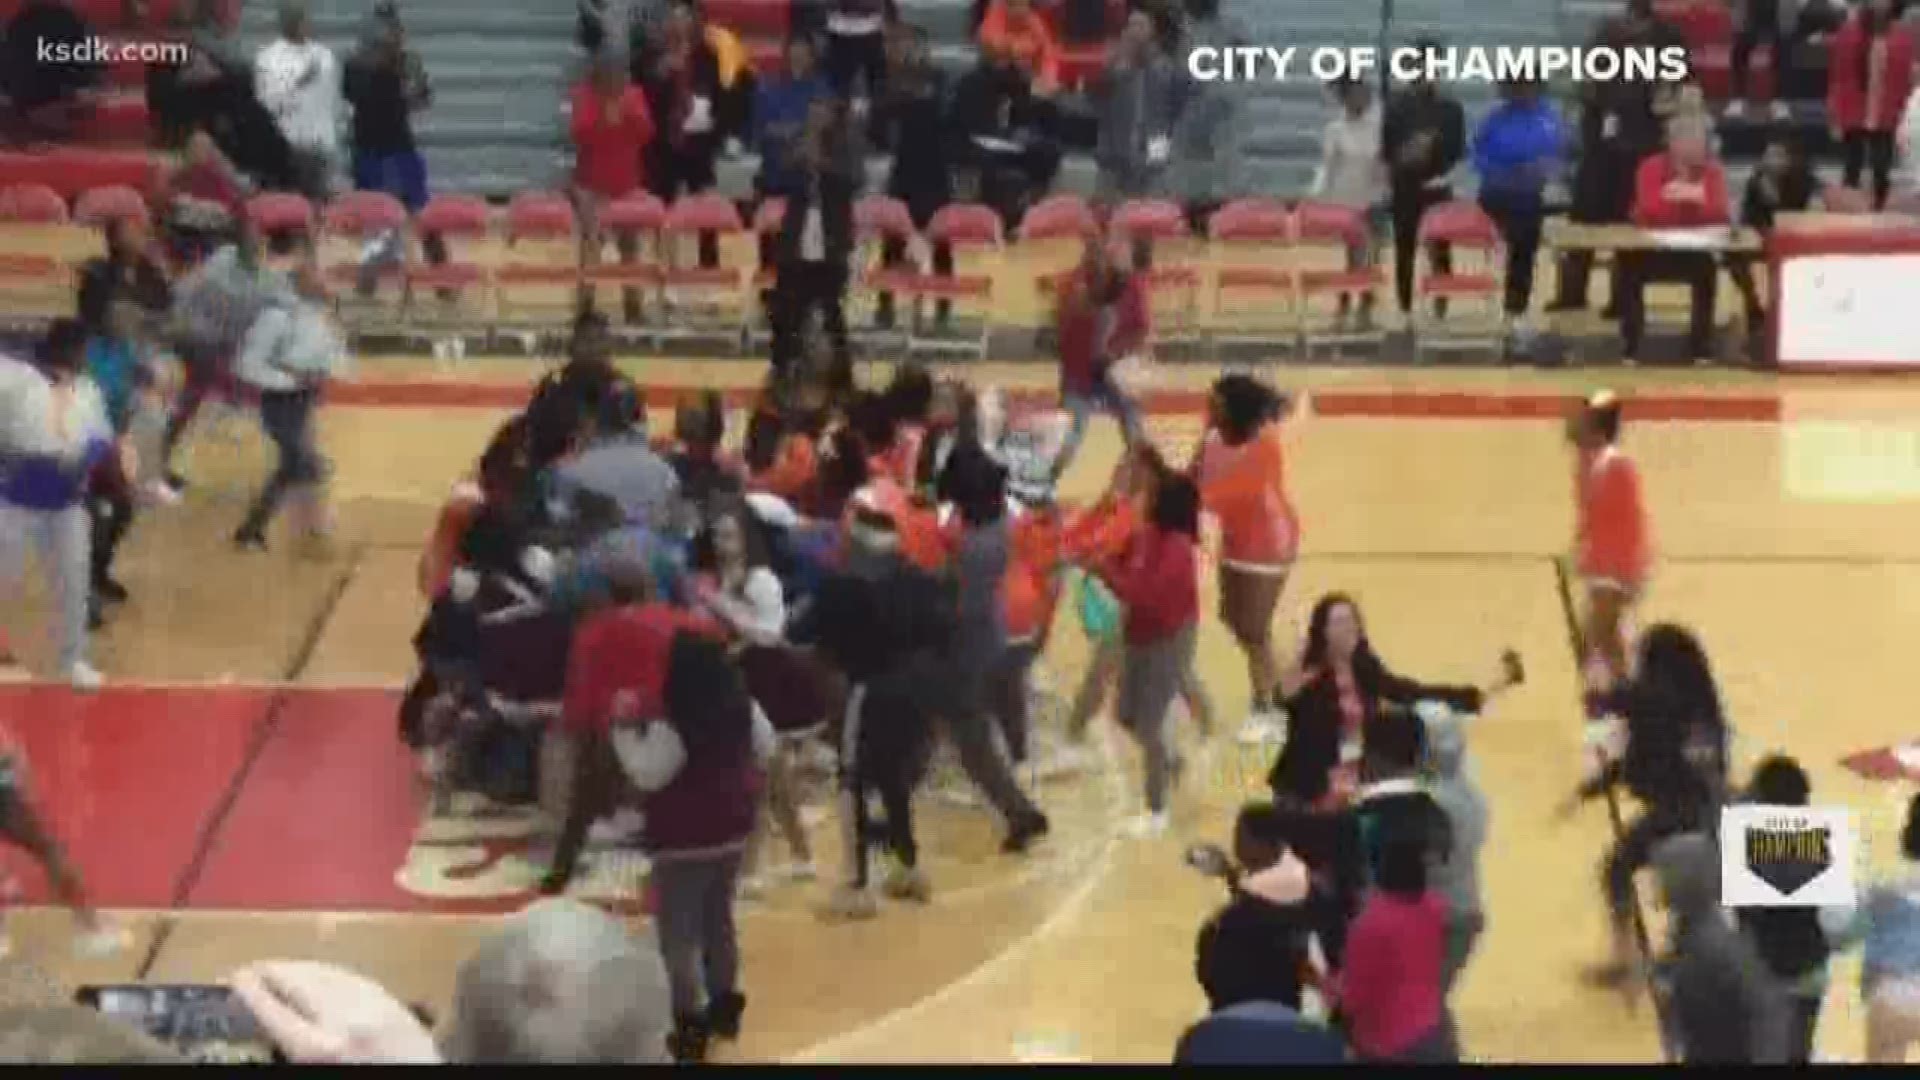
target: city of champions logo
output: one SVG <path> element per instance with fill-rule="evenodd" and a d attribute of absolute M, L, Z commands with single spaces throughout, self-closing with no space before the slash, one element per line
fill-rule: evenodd
<path fill-rule="evenodd" d="M 1691 74 L 1687 47 L 1400 47 L 1384 51 L 1371 46 L 1245 46 L 1201 46 L 1188 49 L 1186 64 L 1188 75 L 1201 82 L 1283 81 L 1308 78 L 1320 82 L 1378 77 L 1382 70 L 1395 81 L 1476 82 L 1480 83 L 1573 81 L 1578 82 L 1683 82 Z"/>
<path fill-rule="evenodd" d="M 1730 807 L 1721 813 L 1722 901 L 1729 907 L 1804 907 L 1854 903 L 1855 895 L 1856 839 L 1850 813 L 1844 809 L 1747 805 Z"/>

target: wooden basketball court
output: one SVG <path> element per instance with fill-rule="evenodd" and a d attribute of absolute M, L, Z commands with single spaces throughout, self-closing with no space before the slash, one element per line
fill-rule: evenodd
<path fill-rule="evenodd" d="M 1741 768 L 1765 751 L 1790 748 L 1814 774 L 1816 800 L 1856 808 L 1875 864 L 1888 863 L 1902 789 L 1853 779 L 1839 758 L 1915 734 L 1895 685 L 1920 642 L 1920 395 L 1883 382 L 1795 382 L 1709 371 L 1574 373 L 1287 369 L 1271 373 L 1312 400 L 1291 434 L 1291 482 L 1305 521 L 1305 554 L 1282 606 L 1282 626 L 1298 626 L 1315 597 L 1336 588 L 1359 597 L 1376 647 L 1395 668 L 1435 678 L 1482 679 L 1506 645 L 1524 653 L 1532 680 L 1477 721 L 1471 754 L 1495 809 L 1485 864 L 1489 928 L 1454 1000 L 1469 1055 L 1495 1061 L 1654 1060 L 1653 1017 L 1577 981 L 1604 943 L 1596 869 L 1610 832 L 1601 808 L 1557 824 L 1550 810 L 1576 781 L 1580 738 L 1575 669 L 1555 561 L 1570 538 L 1570 469 L 1556 417 L 1564 398 L 1607 381 L 1628 395 L 1639 417 L 1626 439 L 1646 474 L 1662 558 L 1645 617 L 1682 619 L 1702 632 L 1740 732 Z M 96 646 L 110 689 L 88 698 L 54 687 L 0 688 L 0 708 L 25 735 L 37 789 L 105 907 L 124 911 L 139 930 L 134 950 L 106 962 L 73 959 L 64 915 L 36 906 L 14 919 L 16 954 L 69 982 L 218 980 L 246 960 L 292 956 L 337 960 L 444 1011 L 456 966 L 498 914 L 531 897 L 523 820 L 425 820 L 392 716 L 420 612 L 413 565 L 439 501 L 531 381 L 528 363 L 366 361 L 322 421 L 343 519 L 337 550 L 325 558 L 234 551 L 226 541 L 268 456 L 249 419 L 235 415 L 204 426 L 184 464 L 196 483 L 181 506 L 147 511 L 126 550 L 122 576 L 135 595 Z M 989 814 L 924 797 L 932 904 L 888 907 L 873 923 L 832 926 L 813 916 L 833 877 L 838 845 L 823 825 L 816 838 L 826 882 L 782 887 L 743 914 L 748 1019 L 733 1060 L 1162 1061 L 1204 1003 L 1193 977 L 1193 934 L 1221 896 L 1180 861 L 1186 842 L 1226 839 L 1236 806 L 1260 789 L 1266 755 L 1225 744 L 1202 751 L 1164 841 L 1124 840 L 1115 826 L 1138 806 L 1136 765 L 1123 737 L 1104 732 L 1104 769 L 1038 787 L 1056 833 L 1025 860 L 1000 856 Z M 1178 457 L 1193 443 L 1197 396 L 1211 372 L 1168 368 L 1157 391 L 1153 433 Z M 1245 712 L 1244 672 L 1206 603 L 1201 668 L 1230 726 Z M 750 387 L 759 371 L 749 364 L 655 361 L 630 365 L 648 388 Z M 1858 1057 L 1862 1042 L 1851 961 L 1837 971 L 1820 1042 L 1828 1055 Z M 1066 490 L 1085 497 L 1103 482 L 1118 446 L 1112 426 L 1099 424 Z M 637 868 L 602 854 L 579 888 L 606 899 L 631 894 Z M 1086 657 L 1077 626 L 1063 625 L 1045 663 L 1070 690 Z M 975 382 L 1046 390 L 1047 367 L 972 366 Z M 45 645 L 33 632 L 16 634 L 30 661 L 45 660 Z"/>

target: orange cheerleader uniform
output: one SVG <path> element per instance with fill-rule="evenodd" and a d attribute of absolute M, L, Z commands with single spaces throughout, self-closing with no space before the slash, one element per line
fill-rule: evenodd
<path fill-rule="evenodd" d="M 1284 450 L 1280 425 L 1271 422 L 1241 446 L 1229 446 L 1211 432 L 1201 450 L 1196 476 L 1204 509 L 1218 520 L 1221 536 L 1221 565 L 1246 573 L 1274 573 L 1286 570 L 1297 557 L 1300 535 L 1299 520 L 1286 490 Z"/>
<path fill-rule="evenodd" d="M 460 547 L 466 533 L 485 505 L 485 495 L 475 481 L 464 480 L 456 484 L 440 512 L 429 540 L 420 558 L 417 570 L 417 583 L 423 597 L 431 602 L 444 591 L 459 560 Z"/>
<path fill-rule="evenodd" d="M 791 504 L 798 504 L 810 490 L 818 475 L 818 450 L 812 437 L 796 433 L 783 436 L 774 461 L 768 468 L 749 478 L 748 487 L 750 491 L 763 492 L 777 496 Z"/>
<path fill-rule="evenodd" d="M 1591 587 L 1611 588 L 1634 596 L 1642 588 L 1651 569 L 1652 545 L 1639 470 L 1631 458 L 1616 446 L 1580 453 L 1576 466 L 1577 528 L 1576 569 Z"/>
<path fill-rule="evenodd" d="M 1053 620 L 1061 592 L 1060 574 L 1064 553 L 1064 523 L 1060 514 L 1052 509 L 1021 512 L 1011 523 L 1009 567 L 1001 589 L 1002 612 L 1010 644 L 1024 644 L 1039 640 Z"/>

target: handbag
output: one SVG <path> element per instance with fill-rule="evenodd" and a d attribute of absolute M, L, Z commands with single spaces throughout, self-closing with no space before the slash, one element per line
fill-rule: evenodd
<path fill-rule="evenodd" d="M 1080 571 L 1075 589 L 1076 607 L 1083 631 L 1090 641 L 1105 642 L 1117 637 L 1121 624 L 1121 608 L 1117 599 L 1107 587 L 1091 574 Z"/>

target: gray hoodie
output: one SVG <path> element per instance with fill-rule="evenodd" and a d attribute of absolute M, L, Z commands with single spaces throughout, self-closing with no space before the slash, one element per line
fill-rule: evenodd
<path fill-rule="evenodd" d="M 1668 954 L 1664 962 L 1669 989 L 1669 1023 L 1678 1043 L 1682 1064 L 1724 1063 L 1786 1064 L 1789 1048 L 1788 1001 L 1749 940 L 1737 928 L 1720 902 L 1719 852 L 1713 839 L 1703 834 L 1681 834 L 1662 843 L 1654 851 L 1654 862 L 1670 912 Z"/>
<path fill-rule="evenodd" d="M 1482 912 L 1480 853 L 1488 834 L 1489 805 L 1468 764 L 1465 726 L 1469 718 L 1434 702 L 1421 702 L 1414 708 L 1425 724 L 1427 745 L 1426 790 L 1448 817 L 1451 845 L 1446 863 L 1435 871 L 1431 885 L 1447 899 L 1451 917 L 1458 918 Z"/>
<path fill-rule="evenodd" d="M 1095 152 L 1103 195 L 1114 198 L 1139 198 L 1159 193 L 1163 176 L 1171 159 L 1171 137 L 1185 75 L 1156 47 L 1142 63 L 1118 62 L 1103 72 L 1094 89 L 1098 121 L 1098 140 Z M 1158 157 L 1152 151 L 1161 143 Z"/>

